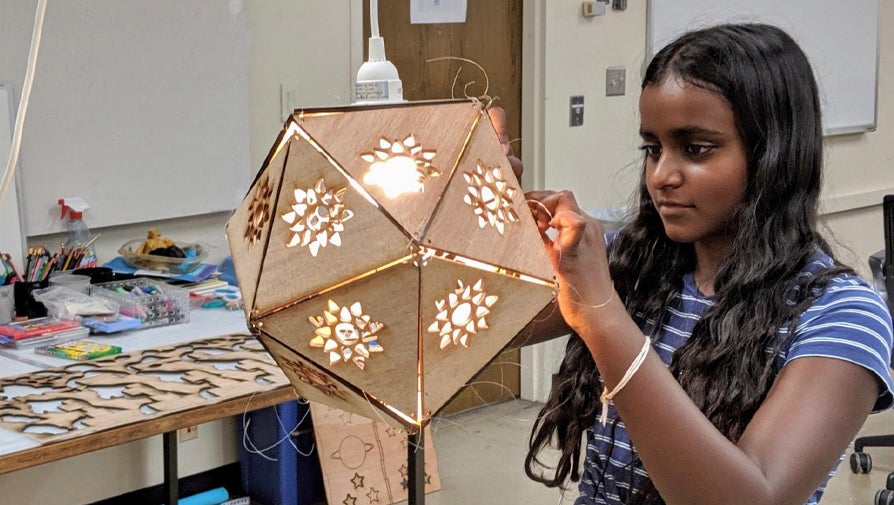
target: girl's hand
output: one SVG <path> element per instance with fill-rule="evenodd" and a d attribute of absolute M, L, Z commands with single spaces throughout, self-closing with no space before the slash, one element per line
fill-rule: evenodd
<path fill-rule="evenodd" d="M 568 325 L 581 335 L 601 332 L 593 326 L 600 318 L 592 317 L 596 310 L 621 309 L 626 316 L 626 311 L 617 299 L 609 272 L 603 228 L 600 222 L 580 209 L 573 194 L 569 191 L 536 191 L 525 194 L 553 266 L 559 287 L 557 299 L 560 310 Z"/>

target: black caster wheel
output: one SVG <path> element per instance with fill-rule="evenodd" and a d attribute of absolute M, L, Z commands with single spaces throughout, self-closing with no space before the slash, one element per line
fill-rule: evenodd
<path fill-rule="evenodd" d="M 886 489 L 890 490 L 894 490 L 894 472 L 888 474 L 886 481 Z"/>
<path fill-rule="evenodd" d="M 894 505 L 894 490 L 882 489 L 877 491 L 874 502 L 875 505 Z"/>
<path fill-rule="evenodd" d="M 859 452 L 851 453 L 850 462 L 851 471 L 856 474 L 863 473 L 869 473 L 872 468 L 872 462 L 870 454 Z"/>

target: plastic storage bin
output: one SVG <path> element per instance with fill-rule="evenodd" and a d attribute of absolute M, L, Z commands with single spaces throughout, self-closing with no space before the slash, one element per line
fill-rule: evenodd
<path fill-rule="evenodd" d="M 90 294 L 105 297 L 113 300 L 120 305 L 119 312 L 125 316 L 139 318 L 142 322 L 142 328 L 189 322 L 189 294 L 187 290 L 145 278 L 135 278 L 131 279 L 90 285 Z"/>
<path fill-rule="evenodd" d="M 315 448 L 310 415 L 305 415 L 309 409 L 307 405 L 292 401 L 275 406 L 249 412 L 237 418 L 239 453 L 243 489 L 252 497 L 252 502 L 267 505 L 321 505 L 326 503 L 325 490 L 317 453 Z M 276 446 L 263 452 L 266 456 L 277 461 L 271 461 L 260 455 L 248 451 L 246 447 L 264 450 L 278 443 Z M 289 441 L 289 436 L 301 452 L 308 455 L 299 454 Z M 243 423 L 248 423 L 247 432 L 243 434 Z M 291 434 L 284 431 L 292 429 Z"/>

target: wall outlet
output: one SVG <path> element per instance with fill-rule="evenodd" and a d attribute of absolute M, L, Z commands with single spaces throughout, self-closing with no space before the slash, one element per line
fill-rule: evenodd
<path fill-rule="evenodd" d="M 582 2 L 581 13 L 584 18 L 590 18 L 598 16 L 602 16 L 606 14 L 606 4 L 600 1 L 586 1 Z"/>
<path fill-rule="evenodd" d="M 180 443 L 187 442 L 185 441 L 193 440 L 198 438 L 198 425 L 194 426 L 190 426 L 178 430 L 178 438 Z"/>
<path fill-rule="evenodd" d="M 576 95 L 570 97 L 570 126 L 574 127 L 583 125 L 584 115 L 584 95 Z"/>

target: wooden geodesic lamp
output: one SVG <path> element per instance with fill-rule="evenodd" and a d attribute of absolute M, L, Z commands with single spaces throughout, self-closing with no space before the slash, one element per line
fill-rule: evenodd
<path fill-rule="evenodd" d="M 280 365 L 301 397 L 406 428 L 420 429 L 553 298 L 555 286 L 550 265 L 536 227 L 492 125 L 479 102 L 449 101 L 303 111 L 290 117 L 245 198 L 228 223 L 227 234 L 251 329 Z"/>

